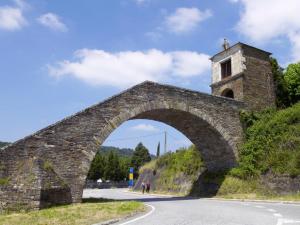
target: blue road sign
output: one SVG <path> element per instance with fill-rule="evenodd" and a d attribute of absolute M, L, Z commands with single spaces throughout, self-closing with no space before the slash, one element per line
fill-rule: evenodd
<path fill-rule="evenodd" d="M 129 170 L 131 174 L 132 173 L 134 172 L 134 168 L 132 167 L 131 166 Z"/>

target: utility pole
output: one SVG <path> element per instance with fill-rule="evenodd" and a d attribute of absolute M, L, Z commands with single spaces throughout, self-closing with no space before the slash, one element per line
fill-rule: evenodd
<path fill-rule="evenodd" d="M 164 153 L 168 152 L 167 151 L 167 131 L 165 131 L 164 134 Z"/>

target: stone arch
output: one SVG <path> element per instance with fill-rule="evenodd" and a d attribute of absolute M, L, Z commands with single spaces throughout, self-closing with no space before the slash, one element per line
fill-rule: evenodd
<path fill-rule="evenodd" d="M 0 152 L 0 163 L 4 165 L 4 171 L 0 171 L 0 178 L 7 176 L 11 178 L 10 183 L 4 188 L 0 186 L 0 190 L 5 194 L 0 196 L 0 201 L 6 204 L 21 203 L 31 208 L 41 208 L 51 204 L 60 203 L 80 202 L 84 184 L 91 162 L 95 155 L 98 148 L 114 129 L 126 121 L 132 119 L 150 119 L 163 122 L 177 129 L 187 136 L 201 151 L 205 162 L 209 170 L 218 170 L 233 167 L 238 156 L 237 147 L 242 138 L 242 129 L 239 119 L 239 110 L 244 107 L 243 103 L 233 100 L 166 85 L 162 85 L 151 82 L 145 82 L 82 111 L 21 140 L 8 147 Z M 26 181 L 26 172 L 30 170 L 34 179 Z M 17 191 L 18 195 L 13 195 L 13 190 Z M 20 180 L 25 179 L 26 183 Z M 21 161 L 22 166 L 18 165 Z"/>
<path fill-rule="evenodd" d="M 221 96 L 234 99 L 234 93 L 232 89 L 226 88 L 226 89 L 222 91 Z"/>

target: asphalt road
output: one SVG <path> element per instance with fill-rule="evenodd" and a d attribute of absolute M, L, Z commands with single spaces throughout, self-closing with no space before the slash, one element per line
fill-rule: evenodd
<path fill-rule="evenodd" d="M 129 224 L 132 225 L 300 225 L 300 204 L 269 203 L 263 202 L 229 201 L 221 200 L 188 198 L 146 195 L 127 192 L 127 189 L 85 189 L 83 196 L 85 198 L 91 197 L 98 198 L 100 197 L 105 198 L 116 199 L 137 200 L 142 201 L 149 206 L 149 212 L 144 215 L 140 215 L 117 224 L 121 225 Z"/>

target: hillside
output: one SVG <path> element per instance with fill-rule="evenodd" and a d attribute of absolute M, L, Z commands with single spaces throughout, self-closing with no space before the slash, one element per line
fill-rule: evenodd
<path fill-rule="evenodd" d="M 219 172 L 215 174 L 209 173 L 205 170 L 200 157 L 185 157 L 191 153 L 190 149 L 181 151 L 160 157 L 159 159 L 152 161 L 141 168 L 141 175 L 134 189 L 139 191 L 141 182 L 150 180 L 154 191 L 163 192 L 172 192 L 182 194 L 188 194 L 198 196 L 217 196 L 231 198 L 258 198 L 263 199 L 268 198 L 300 200 L 300 102 L 291 107 L 281 110 L 269 110 L 259 113 L 241 112 L 241 119 L 244 124 L 245 130 L 245 141 L 239 149 L 240 160 L 238 167 L 228 171 Z M 189 168 L 191 174 L 187 173 Z"/>
<path fill-rule="evenodd" d="M 121 148 L 110 146 L 101 146 L 99 150 L 99 152 L 103 154 L 104 155 L 108 155 L 110 151 L 112 151 L 118 155 L 120 157 L 124 157 L 128 158 L 132 157 L 134 150 L 129 148 Z M 150 155 L 152 159 L 156 157 L 155 155 L 151 154 Z"/>
<path fill-rule="evenodd" d="M 118 156 L 123 157 L 132 157 L 133 153 L 133 149 L 127 148 L 121 148 L 110 146 L 101 146 L 99 150 L 100 153 L 105 154 L 103 155 L 109 154 L 110 151 L 112 151 L 118 155 Z"/>
<path fill-rule="evenodd" d="M 257 177 L 268 172 L 280 175 L 281 174 L 285 174 L 293 177 L 300 175 L 300 103 L 286 109 L 277 111 L 273 110 L 269 110 L 259 113 L 242 113 L 241 116 L 246 128 L 245 132 L 246 140 L 239 151 L 240 159 L 239 167 L 233 170 L 232 174 L 238 177 L 245 178 Z"/>
<path fill-rule="evenodd" d="M 193 145 L 188 148 L 182 148 L 174 152 L 169 152 L 143 166 L 139 172 L 140 176 L 135 186 L 135 190 L 140 189 L 141 183 L 144 182 L 150 181 L 152 190 L 160 192 L 170 192 L 182 194 L 188 194 L 191 190 L 193 183 L 196 181 L 203 170 L 204 169 L 202 160 L 199 151 Z"/>

